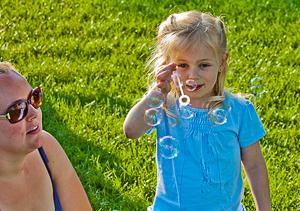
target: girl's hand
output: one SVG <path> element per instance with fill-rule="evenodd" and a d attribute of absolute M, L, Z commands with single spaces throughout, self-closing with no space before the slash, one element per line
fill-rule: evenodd
<path fill-rule="evenodd" d="M 172 80 L 172 76 L 171 78 L 173 71 L 177 70 L 176 69 L 176 64 L 172 63 L 167 65 L 161 66 L 161 67 L 157 72 L 155 76 L 157 84 L 156 87 L 161 89 L 161 91 L 165 96 L 169 93 L 171 89 L 170 83 Z"/>

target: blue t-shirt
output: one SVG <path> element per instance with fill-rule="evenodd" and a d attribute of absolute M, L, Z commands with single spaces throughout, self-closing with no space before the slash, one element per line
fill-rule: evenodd
<path fill-rule="evenodd" d="M 206 210 L 230 210 L 234 211 L 242 209 L 241 201 L 243 197 L 243 185 L 241 171 L 241 148 L 247 147 L 261 139 L 266 133 L 253 105 L 250 101 L 239 98 L 227 92 L 226 91 L 224 103 L 231 108 L 227 116 L 227 123 L 220 125 L 216 125 L 209 120 L 207 109 L 194 108 L 189 106 L 186 108 L 193 113 L 194 117 L 190 119 L 182 119 L 177 105 L 170 109 L 173 113 L 177 113 L 178 123 L 174 126 L 169 125 L 170 119 L 166 122 L 166 115 L 164 115 L 160 124 L 156 126 L 157 132 L 157 148 L 156 152 L 157 170 L 157 182 L 156 193 L 153 208 L 154 211 L 183 210 L 193 211 Z M 178 155 L 172 159 L 165 159 L 160 150 L 159 140 L 168 135 L 173 137 L 178 145 Z"/>

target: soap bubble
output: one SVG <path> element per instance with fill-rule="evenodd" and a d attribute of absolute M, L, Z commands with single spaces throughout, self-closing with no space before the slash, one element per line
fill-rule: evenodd
<path fill-rule="evenodd" d="M 258 76 L 253 78 L 250 81 L 250 89 L 252 96 L 253 94 L 256 98 L 260 98 L 266 91 L 263 88 L 261 84 L 263 80 L 263 78 Z"/>
<path fill-rule="evenodd" d="M 158 147 L 159 153 L 163 158 L 168 159 L 172 159 L 178 156 L 179 150 L 179 144 L 177 140 L 174 137 L 170 136 L 165 136 L 161 138 L 160 138 L 158 142 Z"/>
<path fill-rule="evenodd" d="M 226 123 L 227 121 L 227 112 L 223 109 L 219 108 L 215 108 L 217 109 L 213 109 L 209 114 L 209 117 L 210 121 L 214 123 L 214 124 L 221 125 Z"/>
<path fill-rule="evenodd" d="M 144 119 L 147 125 L 151 126 L 155 126 L 159 125 L 162 119 L 162 114 L 161 109 L 155 108 L 150 108 L 145 111 Z"/>
<path fill-rule="evenodd" d="M 209 120 L 215 124 L 218 125 L 222 125 L 226 123 L 227 122 L 227 118 L 228 114 L 231 109 L 231 107 L 227 105 L 224 104 L 224 101 L 223 104 L 221 107 L 217 107 L 210 110 L 209 113 Z"/>
<path fill-rule="evenodd" d="M 252 85 L 250 88 L 252 94 L 256 96 L 260 94 L 262 92 L 262 88 L 261 85 Z"/>
<path fill-rule="evenodd" d="M 149 96 L 147 98 L 149 102 L 148 106 L 151 108 L 157 108 L 162 107 L 165 98 L 161 91 L 157 90 L 153 90 Z"/>
<path fill-rule="evenodd" d="M 180 106 L 179 110 L 180 116 L 184 119 L 190 119 L 194 117 L 194 113 L 191 109 L 186 106 Z"/>
<path fill-rule="evenodd" d="M 168 126 L 173 127 L 175 127 L 177 125 L 178 121 L 179 120 L 174 117 L 170 116 L 168 116 Z"/>
<path fill-rule="evenodd" d="M 188 79 L 187 81 L 186 79 L 185 85 L 187 90 L 191 92 L 195 91 L 196 90 L 198 85 L 196 81 L 192 79 Z"/>
<path fill-rule="evenodd" d="M 153 133 L 154 129 L 154 127 L 152 127 L 146 131 L 146 134 L 149 135 Z"/>
<path fill-rule="evenodd" d="M 251 85 L 252 84 L 256 84 L 259 83 L 264 79 L 262 77 L 258 76 L 255 77 L 250 80 Z"/>

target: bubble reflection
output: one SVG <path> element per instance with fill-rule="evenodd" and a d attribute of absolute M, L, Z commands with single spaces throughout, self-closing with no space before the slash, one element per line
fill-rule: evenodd
<path fill-rule="evenodd" d="M 168 117 L 168 126 L 173 127 L 175 127 L 177 125 L 178 121 L 175 117 L 169 116 Z"/>
<path fill-rule="evenodd" d="M 227 122 L 227 118 L 230 110 L 231 110 L 231 107 L 222 103 L 224 104 L 220 107 L 217 107 L 210 110 L 209 113 L 209 120 L 213 123 L 217 125 L 222 125 L 226 123 Z"/>
<path fill-rule="evenodd" d="M 164 102 L 164 96 L 161 91 L 157 90 L 153 90 L 151 94 L 147 97 L 149 102 L 148 106 L 151 108 L 157 108 L 162 107 L 162 106 Z"/>
<path fill-rule="evenodd" d="M 194 117 L 194 112 L 186 106 L 180 106 L 179 110 L 180 114 L 180 116 L 184 119 L 190 119 Z"/>
<path fill-rule="evenodd" d="M 150 108 L 145 111 L 144 119 L 147 125 L 152 126 L 152 127 L 155 126 L 159 125 L 162 119 L 162 114 L 161 109 L 155 108 Z"/>
<path fill-rule="evenodd" d="M 179 150 L 179 144 L 177 140 L 174 137 L 170 136 L 165 136 L 161 138 L 160 138 L 158 142 L 158 147 L 159 153 L 163 158 L 168 159 L 172 159 L 178 156 Z"/>
<path fill-rule="evenodd" d="M 149 135 L 153 133 L 154 131 L 154 127 L 151 127 L 150 129 L 146 131 L 146 134 Z"/>
<path fill-rule="evenodd" d="M 191 92 L 195 91 L 197 89 L 197 85 L 198 86 L 196 81 L 192 79 L 188 79 L 187 81 L 186 79 L 185 86 L 186 84 L 186 89 Z"/>
<path fill-rule="evenodd" d="M 263 80 L 263 78 L 258 76 L 253 78 L 250 81 L 250 89 L 251 93 L 254 97 L 258 99 L 261 98 L 264 93 L 266 93 L 266 92 L 261 84 Z"/>

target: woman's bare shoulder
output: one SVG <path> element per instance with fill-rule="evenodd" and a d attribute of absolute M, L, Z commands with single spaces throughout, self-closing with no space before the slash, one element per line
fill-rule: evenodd
<path fill-rule="evenodd" d="M 61 201 L 64 210 L 72 210 L 76 211 L 87 210 L 92 210 L 89 201 L 75 170 L 72 165 L 67 155 L 62 147 L 56 139 L 49 133 L 43 130 L 41 137 L 42 146 L 48 158 L 48 164 Z"/>
<path fill-rule="evenodd" d="M 40 139 L 42 143 L 42 147 L 47 150 L 55 150 L 55 148 L 60 147 L 60 145 L 54 136 L 53 136 L 49 133 L 47 131 L 43 130 L 41 135 L 40 138 Z"/>
<path fill-rule="evenodd" d="M 41 137 L 42 146 L 45 152 L 48 159 L 48 163 L 50 168 L 54 175 L 53 174 L 54 178 L 58 172 L 60 175 L 60 169 L 61 169 L 72 166 L 64 150 L 60 144 L 56 139 L 56 138 L 46 131 L 43 130 L 40 139 Z"/>

